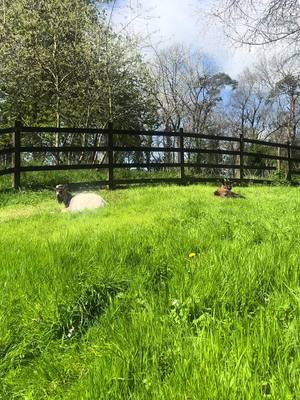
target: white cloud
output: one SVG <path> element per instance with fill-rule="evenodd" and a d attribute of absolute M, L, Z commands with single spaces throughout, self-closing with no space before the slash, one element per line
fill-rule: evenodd
<path fill-rule="evenodd" d="M 153 45 L 168 46 L 175 42 L 178 42 L 195 49 L 198 49 L 213 57 L 220 69 L 232 76 L 235 77 L 245 68 L 250 66 L 256 62 L 264 50 L 261 48 L 250 49 L 244 48 L 234 48 L 222 31 L 222 27 L 218 25 L 216 20 L 208 16 L 208 11 L 211 0 L 119 0 L 116 5 L 116 8 L 113 14 L 113 22 L 122 26 L 126 25 L 126 29 L 150 37 Z"/>

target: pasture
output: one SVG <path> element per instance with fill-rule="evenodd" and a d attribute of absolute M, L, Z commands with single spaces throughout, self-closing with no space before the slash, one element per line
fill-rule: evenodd
<path fill-rule="evenodd" d="M 292 187 L 247 187 L 233 190 L 244 195 L 246 199 L 222 199 L 213 197 L 213 186 L 192 186 L 186 187 L 163 186 L 100 192 L 110 206 L 96 211 L 76 214 L 62 214 L 52 191 L 0 192 L 0 277 L 1 281 L 0 310 L 0 399 L 33 399 L 174 400 L 197 399 L 206 400 L 261 399 L 296 400 L 300 398 L 299 306 L 300 189 Z"/>

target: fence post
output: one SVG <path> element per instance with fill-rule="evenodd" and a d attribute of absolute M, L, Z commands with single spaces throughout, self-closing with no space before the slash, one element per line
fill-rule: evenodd
<path fill-rule="evenodd" d="M 240 182 L 241 180 L 241 183 L 244 178 L 244 139 L 243 134 L 240 134 L 240 157 L 239 161 L 240 169 Z"/>
<path fill-rule="evenodd" d="M 12 168 L 14 169 L 12 183 L 13 188 L 15 189 L 19 189 L 21 184 L 20 177 L 20 169 L 21 159 L 20 154 L 21 140 L 21 136 L 22 122 L 18 120 L 16 120 L 13 135 L 13 146 L 14 148 Z"/>
<path fill-rule="evenodd" d="M 113 151 L 113 124 L 114 123 L 110 122 L 108 124 L 108 165 L 109 163 L 108 169 L 108 173 L 109 189 L 112 190 L 114 189 L 113 174 L 113 166 L 114 162 Z"/>
<path fill-rule="evenodd" d="M 277 157 L 278 155 L 277 164 L 277 172 L 280 172 L 281 170 L 281 161 L 279 157 L 281 157 L 281 149 L 279 146 L 277 149 Z"/>
<path fill-rule="evenodd" d="M 184 182 L 185 184 L 185 178 L 184 161 L 184 135 L 183 128 L 180 128 L 180 134 L 179 138 L 180 150 L 179 154 L 180 170 L 180 177 L 182 185 Z"/>
<path fill-rule="evenodd" d="M 292 177 L 292 171 L 291 154 L 291 145 L 289 141 L 287 143 L 287 150 L 288 162 L 287 179 L 289 181 L 291 181 Z"/>

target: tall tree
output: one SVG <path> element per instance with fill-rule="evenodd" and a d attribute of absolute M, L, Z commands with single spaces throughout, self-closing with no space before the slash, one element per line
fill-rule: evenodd
<path fill-rule="evenodd" d="M 294 141 L 296 137 L 298 124 L 300 119 L 299 114 L 298 102 L 300 95 L 300 77 L 291 74 L 287 74 L 281 79 L 277 82 L 272 93 L 272 97 L 273 96 L 281 97 L 283 106 L 286 114 L 285 123 L 287 129 L 288 139 L 290 142 Z"/>
<path fill-rule="evenodd" d="M 272 113 L 269 114 L 273 121 L 272 126 L 271 133 L 274 139 L 285 140 L 294 140 L 298 134 L 299 128 L 300 113 L 299 100 L 299 93 L 300 89 L 299 84 L 299 64 L 296 58 L 287 60 L 284 54 L 280 56 L 276 55 L 271 58 L 261 60 L 255 67 L 256 73 L 262 84 L 269 93 L 268 97 L 273 106 Z"/>
<path fill-rule="evenodd" d="M 16 116 L 21 117 L 28 123 L 37 123 L 46 121 L 57 126 L 61 126 L 63 119 L 63 106 L 66 101 L 71 87 L 78 85 L 86 71 L 87 59 L 86 35 L 91 26 L 94 16 L 93 9 L 81 0 L 49 0 L 41 0 L 37 1 L 29 0 L 17 0 L 12 3 L 5 0 L 2 3 L 2 23 L 0 28 L 2 45 L 0 52 L 2 69 L 1 74 L 1 86 L 6 100 L 3 104 L 4 112 L 9 119 Z"/>
<path fill-rule="evenodd" d="M 15 118 L 21 118 L 25 124 L 32 125 L 69 126 L 90 126 L 105 127 L 110 120 L 114 120 L 116 127 L 123 128 L 152 127 L 156 119 L 156 104 L 152 92 L 152 81 L 147 66 L 140 56 L 136 42 L 130 38 L 115 33 L 102 12 L 94 3 L 83 0 L 16 0 L 12 3 L 7 0 L 0 2 L 0 40 L 2 41 L 0 49 L 0 113 L 3 117 L 2 125 L 12 125 Z M 85 144 L 87 137 L 66 136 L 60 140 L 57 134 L 56 145 L 77 142 Z M 92 138 L 93 143 L 100 143 L 101 137 Z M 31 143 L 38 137 L 28 136 L 27 140 Z"/>
<path fill-rule="evenodd" d="M 214 3 L 214 13 L 224 24 L 228 30 L 229 35 L 234 39 L 242 43 L 252 45 L 261 45 L 279 42 L 283 42 L 299 46 L 300 40 L 300 9 L 298 0 L 216 0 Z"/>
<path fill-rule="evenodd" d="M 156 78 L 156 94 L 159 106 L 161 124 L 166 131 L 178 131 L 180 127 L 192 132 L 199 133 L 216 133 L 215 127 L 220 123 L 216 123 L 214 113 L 222 99 L 222 90 L 227 87 L 235 87 L 235 82 L 227 75 L 216 71 L 207 60 L 203 54 L 190 52 L 181 46 L 176 45 L 156 53 L 156 57 L 153 69 L 153 73 Z M 166 136 L 164 145 L 176 146 L 175 139 Z M 200 145 L 199 139 L 190 140 L 190 145 Z M 165 161 L 169 162 L 172 155 L 170 153 L 165 155 Z"/>
<path fill-rule="evenodd" d="M 259 139 L 266 139 L 270 133 L 272 110 L 273 105 L 269 100 L 269 90 L 264 85 L 260 79 L 259 75 L 247 69 L 238 77 L 238 85 L 236 89 L 232 94 L 229 111 L 230 120 L 232 124 L 233 130 L 236 134 L 242 134 L 250 138 Z"/>
<path fill-rule="evenodd" d="M 3 0 L 0 10 L 2 21 L 0 25 L 0 37 L 2 44 L 0 51 L 0 93 L 3 100 L 0 107 L 8 122 L 17 117 L 22 117 L 24 122 L 32 124 L 46 123 L 58 126 L 89 124 L 105 125 L 109 119 L 117 119 L 117 125 L 152 123 L 153 99 L 150 92 L 151 84 L 149 72 L 138 51 L 136 43 L 131 39 L 115 34 L 98 8 L 84 0 L 15 0 L 13 5 L 7 0 Z"/>
<path fill-rule="evenodd" d="M 178 131 L 180 126 L 198 133 L 202 133 L 209 129 L 210 117 L 218 103 L 222 100 L 221 92 L 226 86 L 235 87 L 235 82 L 229 76 L 223 73 L 219 73 L 205 62 L 205 55 L 197 53 L 192 53 L 180 46 L 176 45 L 157 53 L 153 73 L 156 78 L 157 98 L 160 105 L 161 119 L 163 125 L 168 130 Z"/>

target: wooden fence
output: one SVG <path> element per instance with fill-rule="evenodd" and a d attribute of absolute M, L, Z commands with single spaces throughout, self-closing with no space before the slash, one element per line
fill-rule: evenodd
<path fill-rule="evenodd" d="M 223 173 L 215 177 L 195 177 L 186 175 L 187 169 L 196 168 L 222 170 L 239 170 L 239 176 L 235 177 L 234 181 L 246 182 L 245 171 L 276 171 L 277 167 L 273 165 L 249 165 L 245 164 L 245 158 L 254 156 L 264 160 L 272 160 L 280 163 L 285 162 L 286 179 L 290 181 L 293 174 L 300 174 L 294 167 L 296 163 L 300 163 L 300 159 L 292 156 L 293 152 L 300 151 L 300 146 L 295 146 L 288 143 L 281 143 L 244 138 L 242 134 L 238 137 L 216 136 L 184 132 L 181 128 L 179 132 L 115 130 L 110 123 L 107 129 L 79 128 L 25 127 L 18 120 L 13 128 L 0 129 L 0 141 L 2 135 L 11 135 L 11 144 L 0 149 L 0 155 L 10 155 L 11 165 L 0 171 L 0 175 L 13 174 L 12 185 L 16 189 L 21 187 L 21 174 L 30 171 L 47 171 L 93 169 L 107 169 L 107 179 L 98 182 L 107 185 L 111 189 L 120 184 L 130 184 L 168 182 L 184 184 L 192 182 L 206 182 L 219 180 Z M 44 153 L 46 152 L 54 154 L 76 152 L 102 152 L 106 153 L 105 162 L 99 163 L 74 164 L 22 165 L 22 153 Z M 47 133 L 80 135 L 99 134 L 106 136 L 105 145 L 101 146 L 55 146 L 51 145 L 29 146 L 22 146 L 23 138 L 29 134 L 37 134 L 41 135 Z M 121 151 L 132 152 L 169 152 L 178 153 L 177 162 L 167 162 L 119 163 L 115 161 L 114 154 Z M 116 168 L 120 169 L 137 168 L 159 169 L 164 168 L 178 168 L 180 175 L 176 178 L 162 178 L 116 179 L 113 172 Z M 119 138 L 123 135 L 137 137 L 176 137 L 177 146 L 139 146 L 117 145 L 114 139 L 117 134 Z M 202 154 L 210 154 L 226 156 L 234 156 L 236 161 L 234 164 L 218 163 L 189 162 L 186 157 L 187 153 Z M 212 141 L 228 143 L 234 143 L 234 150 L 217 148 L 212 149 L 186 146 L 187 139 L 206 139 Z M 258 145 L 280 149 L 277 154 L 271 154 L 247 151 L 248 145 Z M 251 179 L 252 182 L 261 182 L 260 179 Z M 282 151 L 286 155 L 281 155 Z"/>

